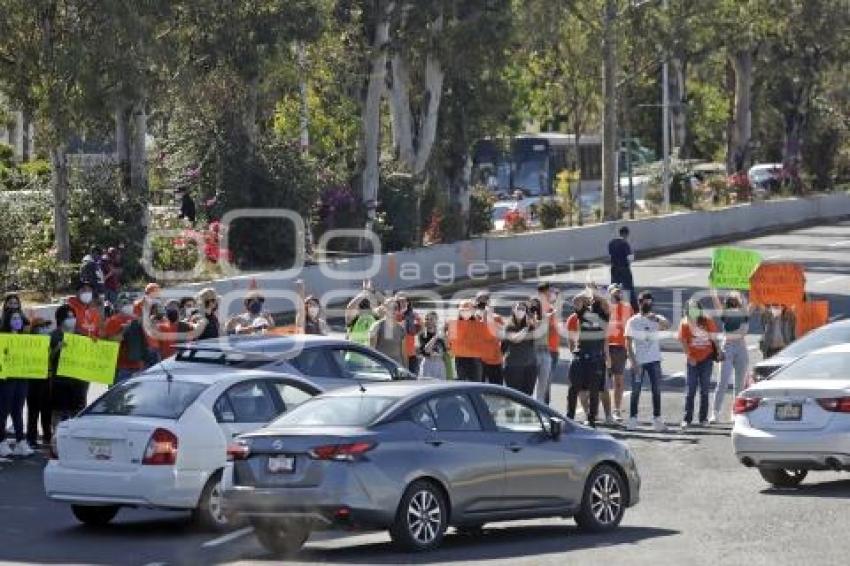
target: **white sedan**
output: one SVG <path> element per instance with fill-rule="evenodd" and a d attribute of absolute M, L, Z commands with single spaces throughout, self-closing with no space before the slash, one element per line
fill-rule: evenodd
<path fill-rule="evenodd" d="M 50 498 L 69 503 L 76 518 L 85 524 L 102 525 L 111 521 L 122 507 L 162 508 L 176 510 L 191 510 L 196 521 L 206 528 L 221 530 L 232 526 L 234 520 L 221 510 L 220 479 L 226 460 L 227 446 L 233 437 L 256 429 L 320 392 L 316 385 L 302 378 L 261 371 L 235 369 L 230 373 L 151 373 L 131 379 L 109 389 L 78 416 L 59 425 L 44 476 L 45 491 Z"/>
<path fill-rule="evenodd" d="M 757 468 L 766 481 L 778 487 L 793 487 L 799 485 L 810 470 L 850 471 L 850 345 L 844 344 L 818 350 L 801 357 L 745 391 L 736 399 L 734 407 L 735 419 L 732 437 L 736 457 L 745 466 Z"/>

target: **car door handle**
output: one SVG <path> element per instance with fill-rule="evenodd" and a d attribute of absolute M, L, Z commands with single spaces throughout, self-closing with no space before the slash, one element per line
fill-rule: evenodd
<path fill-rule="evenodd" d="M 425 442 L 435 447 L 437 447 L 441 446 L 444 442 L 445 441 L 439 440 L 429 440 Z"/>
<path fill-rule="evenodd" d="M 507 446 L 508 450 L 512 451 L 512 452 L 516 453 L 522 450 L 523 448 L 520 444 L 514 443 L 512 443 Z"/>

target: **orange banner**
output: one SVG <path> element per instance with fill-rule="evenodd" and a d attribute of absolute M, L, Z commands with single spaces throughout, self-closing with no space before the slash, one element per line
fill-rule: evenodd
<path fill-rule="evenodd" d="M 796 330 L 798 338 L 811 331 L 828 323 L 829 317 L 829 301 L 811 301 L 800 303 L 795 307 L 796 321 Z"/>
<path fill-rule="evenodd" d="M 791 306 L 799 304 L 803 301 L 805 290 L 805 273 L 803 267 L 795 263 L 762 263 L 752 276 L 750 280 L 750 302 L 757 306 L 764 306 L 773 304 Z"/>

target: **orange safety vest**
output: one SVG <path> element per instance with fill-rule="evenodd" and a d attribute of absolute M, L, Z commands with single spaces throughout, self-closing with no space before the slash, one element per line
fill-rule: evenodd
<path fill-rule="evenodd" d="M 457 319 L 449 321 L 447 330 L 448 347 L 453 356 L 457 358 L 481 358 L 482 350 L 482 337 L 486 330 L 485 324 L 481 321 L 476 319 L 466 320 Z"/>

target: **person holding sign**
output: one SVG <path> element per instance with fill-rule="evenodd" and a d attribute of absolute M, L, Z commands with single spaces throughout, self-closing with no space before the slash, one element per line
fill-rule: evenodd
<path fill-rule="evenodd" d="M 716 424 L 721 417 L 724 398 L 734 370 L 734 392 L 736 397 L 743 389 L 749 364 L 748 348 L 745 340 L 749 329 L 749 315 L 747 306 L 742 295 L 737 292 L 731 292 L 722 302 L 717 292 L 713 291 L 712 295 L 716 311 L 720 314 L 720 320 L 724 337 L 723 342 L 723 359 L 721 366 L 720 378 L 714 396 L 714 403 L 709 420 L 709 424 Z"/>
<path fill-rule="evenodd" d="M 6 457 L 11 455 L 25 457 L 30 456 L 34 453 L 25 438 L 23 413 L 28 390 L 28 380 L 14 377 L 8 377 L 0 382 L 0 457 Z M 0 332 L 16 335 L 22 333 L 27 323 L 23 314 L 18 310 L 4 308 L 2 318 L 0 322 Z M 10 416 L 12 421 L 15 435 L 15 442 L 14 449 L 6 440 L 6 423 Z"/>
<path fill-rule="evenodd" d="M 51 417 L 51 428 L 54 432 L 59 423 L 72 417 L 85 407 L 89 383 L 59 374 L 58 369 L 60 356 L 65 344 L 65 336 L 74 334 L 77 322 L 72 310 L 68 305 L 60 305 L 55 312 L 56 329 L 50 333 L 50 343 L 48 372 L 49 394 L 49 406 Z"/>
<path fill-rule="evenodd" d="M 38 425 L 41 424 L 43 444 L 48 444 L 52 435 L 51 416 L 49 404 L 49 383 L 47 379 L 47 370 L 43 374 L 44 379 L 33 379 L 29 381 L 26 405 L 27 411 L 26 435 L 28 444 L 32 447 L 38 446 Z M 51 329 L 51 324 L 49 320 L 34 317 L 32 321 L 32 334 L 43 336 L 49 336 Z M 47 355 L 49 346 L 45 345 L 45 356 Z"/>

